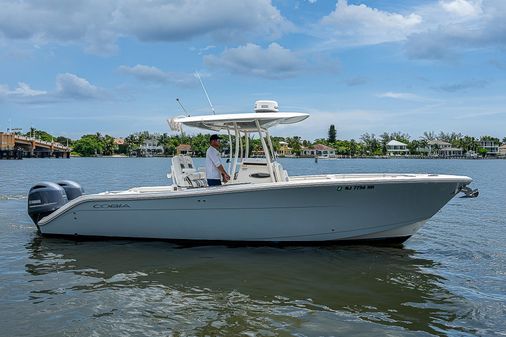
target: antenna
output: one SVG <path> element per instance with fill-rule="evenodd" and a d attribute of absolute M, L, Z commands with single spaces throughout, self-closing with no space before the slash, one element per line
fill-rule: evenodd
<path fill-rule="evenodd" d="M 200 76 L 198 72 L 196 72 L 195 71 L 194 76 L 198 78 L 209 103 L 213 113 L 213 115 L 215 115 L 215 111 L 213 106 L 211 102 L 208 94 L 202 81 Z"/>
<path fill-rule="evenodd" d="M 185 115 L 189 117 L 191 115 L 189 115 L 184 107 L 180 101 L 180 99 L 178 98 L 176 98 L 177 103 L 178 102 L 185 114 Z"/>

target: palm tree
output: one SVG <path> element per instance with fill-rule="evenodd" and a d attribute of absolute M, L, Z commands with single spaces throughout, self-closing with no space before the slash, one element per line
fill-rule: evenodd
<path fill-rule="evenodd" d="M 114 154 L 115 146 L 116 148 L 115 140 L 112 136 L 108 135 L 106 135 L 103 139 L 104 148 L 103 153 L 104 151 L 104 155 L 112 155 Z"/>
<path fill-rule="evenodd" d="M 431 131 L 427 132 L 426 130 L 423 134 L 422 139 L 426 141 L 431 141 L 436 140 L 436 137 L 435 132 Z"/>

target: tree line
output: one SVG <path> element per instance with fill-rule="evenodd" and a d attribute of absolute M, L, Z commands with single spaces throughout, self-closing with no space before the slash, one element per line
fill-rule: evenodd
<path fill-rule="evenodd" d="M 486 135 L 478 138 L 453 132 L 449 133 L 441 132 L 424 132 L 423 136 L 417 139 L 411 139 L 410 135 L 402 132 L 384 133 L 378 135 L 367 133 L 362 134 L 359 139 L 341 140 L 337 138 L 337 132 L 334 125 L 330 125 L 327 138 L 320 138 L 310 141 L 297 136 L 287 137 L 272 137 L 273 145 L 276 151 L 280 149 L 280 142 L 287 142 L 294 155 L 300 155 L 303 148 L 312 146 L 316 144 L 322 144 L 334 148 L 337 155 L 350 156 L 381 156 L 387 153 L 386 144 L 393 139 L 406 144 L 410 154 L 416 155 L 421 154 L 419 150 L 427 147 L 429 141 L 439 140 L 449 143 L 456 148 L 462 148 L 464 152 L 473 151 L 479 154 L 485 154 L 486 150 L 480 147 L 480 141 L 491 141 L 497 144 L 506 143 L 506 137 L 501 139 Z M 177 147 L 182 144 L 191 145 L 194 156 L 204 156 L 209 145 L 209 134 L 201 134 L 191 135 L 181 134 L 175 135 L 152 133 L 145 131 L 133 133 L 123 139 L 123 144 L 118 144 L 115 137 L 99 133 L 83 135 L 80 139 L 76 140 L 61 136 L 54 136 L 45 131 L 32 128 L 24 135 L 50 142 L 54 141 L 71 147 L 74 154 L 82 156 L 108 156 L 116 154 L 125 155 L 138 155 L 142 144 L 147 140 L 152 140 L 164 149 L 162 155 L 171 156 L 176 155 Z M 261 143 L 258 137 L 250 139 L 250 151 L 262 151 Z M 223 150 L 229 149 L 228 137 L 223 136 L 221 141 Z M 232 143 L 235 139 L 232 135 Z"/>

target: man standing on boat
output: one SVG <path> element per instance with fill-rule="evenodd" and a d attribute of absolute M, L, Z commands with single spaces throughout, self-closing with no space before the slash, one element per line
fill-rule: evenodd
<path fill-rule="evenodd" d="M 209 186 L 217 186 L 221 185 L 221 177 L 225 183 L 230 180 L 230 177 L 225 170 L 221 162 L 220 154 L 219 150 L 220 146 L 220 137 L 216 134 L 210 135 L 210 145 L 206 153 L 206 175 L 207 181 Z"/>

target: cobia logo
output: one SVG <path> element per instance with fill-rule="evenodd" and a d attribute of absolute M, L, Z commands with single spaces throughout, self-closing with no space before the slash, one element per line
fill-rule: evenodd
<path fill-rule="evenodd" d="M 96 204 L 92 206 L 94 207 L 92 208 L 129 208 L 131 207 L 127 204 Z"/>

